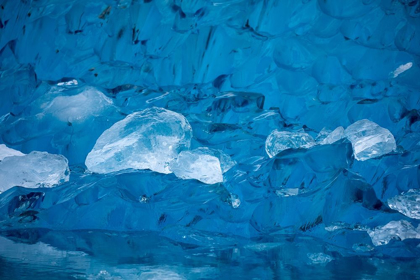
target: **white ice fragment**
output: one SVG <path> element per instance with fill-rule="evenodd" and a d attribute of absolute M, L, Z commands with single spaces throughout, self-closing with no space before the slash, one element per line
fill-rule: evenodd
<path fill-rule="evenodd" d="M 408 70 L 412 67 L 413 63 L 412 62 L 408 62 L 408 63 L 401 65 L 395 70 L 391 73 L 394 79 L 395 78 L 399 76 L 399 75 Z"/>
<path fill-rule="evenodd" d="M 68 161 L 64 156 L 35 151 L 26 155 L 6 157 L 0 163 L 0 191 L 4 191 L 15 186 L 20 186 L 29 188 L 44 187 L 50 187 L 69 180 L 69 172 Z"/>
<path fill-rule="evenodd" d="M 316 144 L 314 139 L 308 134 L 304 132 L 294 132 L 274 130 L 267 138 L 265 144 L 265 148 L 267 153 L 270 157 L 274 157 L 280 152 L 284 150 L 294 148 L 292 149 L 303 148 L 310 148 Z"/>
<path fill-rule="evenodd" d="M 20 152 L 20 151 L 9 148 L 5 145 L 4 144 L 0 144 L 0 160 L 1 162 L 4 158 L 12 156 L 23 156 L 26 155 Z"/>
<path fill-rule="evenodd" d="M 371 238 L 372 242 L 375 246 L 379 246 L 388 244 L 392 239 L 397 239 L 401 240 L 408 239 L 420 239 L 420 229 L 418 228 L 416 229 L 410 222 L 403 220 L 399 221 L 392 221 L 385 225 L 377 227 L 371 230 L 367 231 Z"/>
<path fill-rule="evenodd" d="M 409 191 L 400 195 L 398 195 L 388 200 L 388 204 L 390 208 L 396 210 L 401 213 L 408 217 L 416 219 L 420 219 L 420 190 L 416 189 L 410 189 Z"/>
<path fill-rule="evenodd" d="M 66 82 L 61 82 L 57 83 L 57 86 L 69 86 L 78 85 L 78 81 L 74 79 Z"/>
<path fill-rule="evenodd" d="M 341 125 L 340 127 L 337 127 L 334 131 L 330 132 L 323 130 L 320 132 L 317 138 L 317 141 L 319 145 L 323 145 L 332 144 L 340 140 L 344 137 L 344 129 Z"/>
<path fill-rule="evenodd" d="M 189 151 L 182 151 L 175 160 L 170 163 L 170 170 L 178 177 L 184 179 L 196 179 L 207 184 L 213 184 L 223 182 L 223 173 L 229 170 L 234 164 L 234 163 L 229 156 L 220 151 L 206 148 L 199 148 Z"/>
<path fill-rule="evenodd" d="M 154 107 L 130 114 L 124 119 L 116 123 L 102 134 L 97 141 L 94 147 L 87 157 L 85 163 L 90 171 L 98 173 L 106 173 L 129 169 L 148 169 L 162 173 L 171 173 L 169 166 L 169 162 L 176 158 L 178 154 L 181 150 L 189 148 L 192 135 L 192 129 L 186 118 L 181 114 L 161 108 Z"/>
<path fill-rule="evenodd" d="M 240 199 L 239 199 L 238 195 L 231 193 L 230 196 L 230 200 L 232 208 L 236 208 L 235 209 L 239 207 L 241 203 Z"/>
<path fill-rule="evenodd" d="M 373 158 L 379 157 L 386 154 L 390 153 L 396 149 L 396 144 L 395 140 L 393 136 L 389 130 L 381 127 L 375 123 L 366 119 L 364 119 L 356 122 L 349 126 L 345 131 L 345 136 L 352 144 L 354 156 L 358 161 L 364 161 Z"/>
<path fill-rule="evenodd" d="M 272 250 L 280 247 L 284 244 L 280 243 L 255 243 L 257 244 L 253 244 L 245 245 L 244 248 L 246 249 L 258 252 L 262 252 Z"/>
<path fill-rule="evenodd" d="M 322 253 L 308 253 L 307 255 L 309 259 L 310 259 L 312 264 L 325 264 L 330 262 L 335 259 L 334 258 L 326 254 Z"/>
<path fill-rule="evenodd" d="M 357 244 L 353 244 L 352 249 L 357 252 L 368 252 L 374 250 L 374 247 L 368 244 L 360 243 L 355 243 Z"/>
<path fill-rule="evenodd" d="M 282 197 L 284 197 L 295 196 L 299 194 L 299 188 L 283 188 L 285 189 L 276 190 L 276 192 L 277 196 Z"/>

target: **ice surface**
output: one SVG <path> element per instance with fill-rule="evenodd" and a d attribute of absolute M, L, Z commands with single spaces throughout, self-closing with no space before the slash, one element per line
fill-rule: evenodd
<path fill-rule="evenodd" d="M 401 221 L 392 221 L 387 224 L 383 226 L 380 226 L 368 231 L 368 233 L 372 240 L 372 242 L 375 246 L 379 246 L 388 244 L 392 239 L 402 240 L 409 239 L 420 239 L 420 227 L 416 228 L 408 221 L 403 220 Z"/>
<path fill-rule="evenodd" d="M 355 159 L 362 161 L 388 154 L 396 149 L 396 143 L 394 137 L 390 131 L 386 129 L 381 127 L 375 123 L 366 119 L 358 121 L 347 127 L 344 133 L 346 138 L 352 143 Z"/>
<path fill-rule="evenodd" d="M 308 134 L 304 132 L 294 132 L 274 130 L 266 139 L 265 148 L 267 153 L 269 157 L 273 157 L 280 152 L 288 149 L 309 148 L 316 144 L 314 139 Z"/>
<path fill-rule="evenodd" d="M 5 145 L 4 144 L 0 144 L 0 161 L 7 157 L 14 156 L 24 156 L 24 154 L 19 151 L 9 148 Z"/>
<path fill-rule="evenodd" d="M 192 135 L 192 129 L 186 118 L 180 114 L 161 108 L 155 107 L 138 112 L 130 114 L 107 130 L 100 136 L 92 150 L 88 155 L 85 163 L 90 171 L 98 173 L 108 173 L 128 169 L 148 169 L 162 173 L 170 173 L 169 164 L 172 160 L 176 158 L 179 152 L 190 147 L 190 143 Z"/>
<path fill-rule="evenodd" d="M 170 163 L 169 168 L 177 177 L 184 179 L 196 179 L 207 184 L 213 184 L 223 182 L 223 173 L 229 170 L 234 164 L 230 158 L 222 152 L 218 151 L 214 151 L 207 148 L 199 148 L 191 151 L 182 151 L 175 160 Z"/>
<path fill-rule="evenodd" d="M 224 263 L 244 265 L 246 278 L 311 278 L 317 270 L 327 271 L 325 278 L 337 278 L 346 273 L 355 278 L 386 278 L 390 272 L 395 278 L 414 279 L 418 274 L 418 261 L 411 266 L 398 260 L 419 260 L 419 239 L 396 237 L 386 245 L 374 246 L 367 230 L 378 233 L 390 222 L 403 220 L 417 228 L 415 194 L 420 188 L 419 172 L 420 158 L 420 46 L 419 1 L 361 0 L 323 1 L 245 1 L 147 1 L 73 0 L 4 1 L 0 2 L 0 144 L 29 156 L 35 150 L 68 158 L 71 175 L 68 182 L 59 183 L 53 188 L 12 187 L 0 195 L 0 230 L 35 229 L 73 231 L 97 229 L 106 232 L 153 232 L 158 236 L 168 236 L 179 243 L 172 247 L 177 257 L 189 251 L 194 264 L 201 255 L 200 246 L 222 243 L 225 250 L 211 252 L 210 271 Z M 205 184 L 196 179 L 182 179 L 171 173 L 170 164 L 201 159 L 204 154 L 207 166 L 192 164 L 178 170 L 184 175 L 195 169 L 194 177 L 210 179 L 218 183 Z M 335 258 L 325 265 L 313 265 L 307 254 L 320 252 Z M 225 235 L 237 242 L 239 236 L 252 243 L 250 247 L 227 245 L 219 235 Z M 141 242 L 133 256 L 122 256 L 119 260 L 145 262 Z M 163 263 L 166 243 L 152 246 L 158 263 Z M 85 251 L 95 254 L 110 240 L 103 238 Z M 280 235 L 292 241 L 285 259 Z M 383 259 L 401 268 L 383 270 Z M 118 273 L 106 266 L 104 276 L 117 277 Z M 262 264 L 277 263 L 281 274 Z M 100 275 L 101 270 L 89 272 L 88 279 Z M 172 267 L 159 267 L 152 271 L 171 271 Z M 363 268 L 365 272 L 358 274 L 354 267 Z M 122 237 L 120 245 L 131 243 Z M 16 170 L 8 163 L 7 170 Z"/>
<path fill-rule="evenodd" d="M 20 186 L 28 188 L 45 187 L 51 187 L 69 180 L 69 173 L 70 173 L 67 159 L 61 155 L 49 154 L 45 152 L 32 152 L 26 155 L 9 156 L 0 161 L 0 191 L 4 191 L 14 186 Z"/>
<path fill-rule="evenodd" d="M 398 211 L 408 217 L 415 219 L 420 219 L 420 190 L 416 189 L 410 189 L 409 191 L 400 195 L 398 195 L 392 198 L 388 199 L 388 204 L 390 208 Z"/>

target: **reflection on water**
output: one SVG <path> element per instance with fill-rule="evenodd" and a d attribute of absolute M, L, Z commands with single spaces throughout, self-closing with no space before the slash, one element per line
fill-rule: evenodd
<path fill-rule="evenodd" d="M 0 238 L 0 279 L 212 279 L 217 278 L 226 279 L 230 278 L 257 279 L 295 279 L 299 278 L 322 279 L 338 278 L 344 279 L 420 279 L 420 269 L 418 257 L 396 260 L 368 253 L 364 256 L 357 256 L 311 238 L 295 236 L 280 236 L 253 241 L 237 238 L 209 235 L 201 233 L 192 233 L 178 241 L 151 232 L 133 233 L 121 233 L 98 231 L 63 232 L 40 230 L 23 230 L 19 231 L 2 232 Z M 197 244 L 208 244 L 203 246 Z"/>

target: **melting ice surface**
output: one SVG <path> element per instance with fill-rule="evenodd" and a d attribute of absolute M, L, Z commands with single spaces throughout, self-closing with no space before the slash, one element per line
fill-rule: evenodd
<path fill-rule="evenodd" d="M 345 275 L 355 279 L 414 279 L 420 275 L 419 201 L 420 179 L 420 1 L 357 0 L 261 1 L 234 0 L 158 1 L 94 0 L 55 1 L 51 0 L 23 1 L 0 0 L 0 207 L 0 278 L 15 279 L 27 272 L 26 278 L 42 278 L 46 273 L 53 278 L 122 279 L 145 278 L 204 279 L 227 278 L 237 274 L 239 278 L 339 278 Z"/>

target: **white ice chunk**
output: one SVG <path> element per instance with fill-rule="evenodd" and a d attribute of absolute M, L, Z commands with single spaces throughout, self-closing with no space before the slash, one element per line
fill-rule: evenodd
<path fill-rule="evenodd" d="M 178 154 L 181 150 L 189 148 L 192 135 L 192 129 L 186 118 L 182 115 L 162 108 L 153 107 L 142 111 L 133 113 L 129 115 L 124 119 L 116 123 L 102 134 L 97 141 L 94 147 L 87 157 L 85 163 L 90 171 L 98 173 L 106 173 L 129 169 L 148 169 L 162 173 L 171 173 L 169 166 L 169 162 L 176 158 Z"/>
<path fill-rule="evenodd" d="M 374 247 L 368 244 L 360 243 L 355 243 L 357 244 L 353 244 L 352 249 L 357 252 L 368 252 L 374 250 Z"/>
<path fill-rule="evenodd" d="M 403 220 L 401 221 L 392 221 L 385 225 L 377 227 L 372 230 L 368 230 L 368 233 L 372 240 L 372 243 L 376 246 L 385 245 L 389 243 L 393 239 L 397 239 L 401 240 L 408 239 L 420 239 L 420 230 L 418 227 L 417 229 L 408 221 Z"/>
<path fill-rule="evenodd" d="M 341 125 L 340 127 L 337 127 L 334 131 L 330 132 L 323 130 L 321 131 L 316 139 L 319 145 L 323 145 L 332 144 L 340 140 L 344 137 L 344 129 Z"/>
<path fill-rule="evenodd" d="M 396 149 L 396 143 L 394 138 L 390 131 L 386 129 L 381 127 L 375 123 L 366 119 L 364 119 L 356 122 L 349 126 L 345 131 L 345 136 L 352 144 L 354 155 L 355 158 L 360 161 L 364 161 L 373 158 L 379 157 L 386 154 L 390 153 Z"/>
<path fill-rule="evenodd" d="M 104 95 L 103 93 L 92 87 L 88 87 L 80 93 L 75 95 L 55 97 L 50 103 L 41 105 L 44 106 L 42 115 L 50 114 L 62 122 L 79 123 L 84 122 L 87 118 L 95 116 L 100 116 L 104 111 L 113 107 L 112 100 Z"/>
<path fill-rule="evenodd" d="M 404 72 L 408 70 L 412 67 L 413 63 L 412 62 L 408 62 L 408 63 L 401 65 L 395 70 L 392 73 L 393 78 L 396 78 L 397 77 Z"/>
<path fill-rule="evenodd" d="M 269 157 L 273 157 L 283 150 L 289 149 L 294 148 L 292 149 L 303 148 L 310 148 L 316 144 L 314 139 L 308 134 L 304 132 L 294 132 L 274 130 L 267 138 L 265 144 L 265 148 L 267 153 Z"/>
<path fill-rule="evenodd" d="M 6 157 L 0 163 L 0 191 L 4 191 L 15 186 L 20 186 L 29 188 L 44 187 L 51 187 L 55 185 L 69 180 L 69 172 L 68 161 L 64 156 L 34 151 L 27 155 Z"/>
<path fill-rule="evenodd" d="M 308 253 L 307 255 L 309 259 L 310 259 L 312 264 L 325 264 L 330 262 L 335 259 L 329 255 L 322 253 Z"/>
<path fill-rule="evenodd" d="M 0 160 L 1 162 L 4 158 L 12 156 L 23 156 L 26 155 L 20 152 L 20 151 L 9 148 L 5 145 L 4 144 L 0 144 Z"/>
<path fill-rule="evenodd" d="M 207 184 L 213 184 L 223 182 L 223 173 L 229 170 L 234 164 L 234 163 L 229 156 L 220 151 L 206 148 L 199 148 L 189 151 L 182 151 L 175 160 L 170 163 L 170 170 L 178 177 L 184 179 L 196 179 Z"/>
<path fill-rule="evenodd" d="M 388 204 L 390 208 L 396 210 L 401 213 L 408 217 L 416 219 L 420 219 L 420 190 L 416 189 L 412 189 L 407 192 L 400 195 L 398 195 L 388 200 Z"/>
<path fill-rule="evenodd" d="M 276 192 L 277 196 L 282 197 L 284 197 L 295 196 L 299 194 L 299 188 L 283 188 L 285 189 L 276 190 Z"/>

